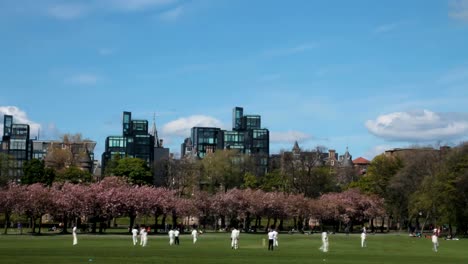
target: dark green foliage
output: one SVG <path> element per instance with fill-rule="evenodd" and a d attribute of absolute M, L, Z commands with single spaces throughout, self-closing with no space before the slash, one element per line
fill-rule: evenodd
<path fill-rule="evenodd" d="M 146 184 L 153 184 L 153 177 L 151 171 L 149 167 L 144 160 L 137 158 L 122 158 L 117 161 L 117 165 L 111 171 L 112 175 L 119 176 L 124 176 L 128 178 L 130 183 L 139 185 Z"/>
<path fill-rule="evenodd" d="M 21 180 L 21 184 L 27 184 L 42 183 L 51 186 L 55 179 L 55 171 L 49 168 L 45 168 L 44 161 L 36 159 L 31 159 L 33 160 L 27 161 L 24 165 L 23 170 L 24 174 Z"/>

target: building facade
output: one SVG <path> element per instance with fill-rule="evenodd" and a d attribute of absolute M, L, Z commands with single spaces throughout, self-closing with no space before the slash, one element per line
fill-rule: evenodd
<path fill-rule="evenodd" d="M 202 159 L 208 154 L 220 149 L 234 149 L 239 151 L 239 153 L 247 154 L 255 159 L 256 165 L 260 174 L 265 173 L 268 167 L 269 153 L 269 130 L 261 127 L 261 117 L 258 115 L 244 115 L 243 107 L 234 107 L 232 117 L 232 130 L 224 130 L 214 127 L 193 127 L 191 131 L 191 138 L 186 138 L 181 147 L 181 157 L 188 155 L 192 155 Z"/>
<path fill-rule="evenodd" d="M 53 155 L 58 151 L 69 153 L 66 163 L 66 167 L 75 166 L 94 175 L 95 170 L 98 166 L 97 162 L 94 158 L 94 150 L 96 145 L 96 141 L 84 140 L 75 142 L 71 141 L 45 140 L 33 140 L 33 158 L 45 161 L 45 167 L 57 168 L 56 159 Z"/>
<path fill-rule="evenodd" d="M 155 119 L 153 121 L 152 131 L 149 131 L 148 120 L 132 119 L 131 112 L 124 111 L 122 121 L 122 135 L 116 136 L 110 136 L 106 138 L 105 145 L 105 151 L 102 156 L 102 172 L 104 175 L 106 167 L 111 160 L 117 157 L 122 158 L 127 157 L 134 158 L 138 158 L 146 161 L 147 165 L 154 168 L 155 159 L 157 161 L 165 160 L 169 158 L 169 149 L 163 147 L 163 141 L 158 138 Z M 154 169 L 155 181 L 156 183 L 161 170 Z"/>
<path fill-rule="evenodd" d="M 23 175 L 23 167 L 24 163 L 32 159 L 33 148 L 33 144 L 30 138 L 30 126 L 27 124 L 15 124 L 13 121 L 13 116 L 9 115 L 4 115 L 2 143 L 0 145 L 0 152 L 7 155 L 11 159 L 9 163 L 8 170 L 8 177 L 13 181 L 20 182 L 21 178 Z"/>

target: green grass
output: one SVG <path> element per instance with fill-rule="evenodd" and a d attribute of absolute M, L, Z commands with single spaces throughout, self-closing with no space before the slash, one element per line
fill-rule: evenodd
<path fill-rule="evenodd" d="M 321 244 L 320 235 L 280 234 L 279 239 L 279 246 L 276 251 L 270 252 L 262 245 L 262 241 L 267 235 L 241 234 L 239 250 L 231 250 L 230 245 L 229 233 L 208 233 L 201 236 L 197 244 L 193 246 L 189 235 L 181 236 L 181 246 L 169 246 L 167 236 L 162 234 L 149 236 L 148 247 L 133 246 L 130 235 L 79 235 L 79 242 L 78 246 L 72 246 L 72 235 L 51 235 L 41 236 L 19 235 L 0 235 L 0 263 L 4 264 L 11 263 L 157 263 L 220 263 L 224 264 L 233 263 L 349 263 L 363 264 L 368 263 L 395 263 L 399 264 L 410 263 L 414 264 L 421 263 L 425 264 L 434 263 L 468 263 L 468 240 L 452 241 L 440 240 L 440 250 L 436 253 L 432 251 L 432 244 L 429 239 L 419 238 L 411 238 L 404 235 L 389 234 L 377 235 L 368 235 L 368 248 L 360 248 L 360 240 L 359 235 L 330 235 L 330 249 L 329 253 L 323 253 L 318 250 Z"/>

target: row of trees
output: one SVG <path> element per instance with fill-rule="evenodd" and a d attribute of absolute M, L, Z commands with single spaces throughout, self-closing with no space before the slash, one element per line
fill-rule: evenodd
<path fill-rule="evenodd" d="M 0 191 L 0 210 L 5 216 L 5 234 L 12 214 L 22 215 L 29 218 L 34 232 L 39 223 L 38 233 L 40 233 L 41 219 L 46 213 L 52 216 L 58 221 L 65 223 L 64 233 L 68 224 L 83 220 L 90 224 L 93 232 L 107 223 L 113 218 L 126 216 L 130 218 L 130 225 L 134 225 L 137 217 L 145 216 L 154 218 L 154 226 L 158 226 L 160 218 L 163 225 L 169 215 L 172 220 L 172 225 L 177 225 L 183 217 L 196 217 L 205 229 L 207 225 L 216 229 L 231 226 L 241 226 L 246 229 L 259 227 L 262 218 L 268 219 L 267 227 L 272 223 L 282 229 L 284 220 L 289 219 L 293 220 L 295 228 L 300 230 L 307 226 L 310 218 L 338 226 L 340 222 L 347 223 L 361 223 L 372 218 L 384 215 L 383 200 L 376 196 L 364 195 L 356 189 L 350 190 L 340 193 L 330 193 L 315 199 L 306 198 L 303 194 L 289 194 L 281 192 L 265 192 L 261 190 L 243 189 L 231 189 L 226 192 L 219 192 L 213 195 L 202 191 L 194 193 L 189 197 L 181 197 L 173 190 L 140 185 L 129 184 L 123 177 L 108 177 L 98 183 L 86 184 L 65 183 L 48 186 L 41 184 L 22 185 L 12 184 Z"/>
<path fill-rule="evenodd" d="M 405 152 L 400 155 L 390 156 L 381 155 L 374 158 L 369 166 L 366 176 L 355 182 L 351 183 L 349 187 L 358 188 L 365 193 L 374 194 L 385 199 L 385 207 L 390 217 L 396 221 L 398 228 L 408 227 L 412 229 L 423 230 L 428 224 L 439 225 L 447 224 L 450 233 L 452 233 L 452 227 L 456 225 L 458 234 L 466 234 L 468 230 L 468 144 L 462 144 L 452 149 L 444 148 L 437 150 L 426 148 L 417 148 Z"/>

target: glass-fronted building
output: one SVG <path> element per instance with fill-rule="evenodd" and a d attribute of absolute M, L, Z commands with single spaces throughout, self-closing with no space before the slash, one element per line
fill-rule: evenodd
<path fill-rule="evenodd" d="M 205 157 L 207 153 L 214 152 L 218 149 L 235 149 L 242 153 L 251 155 L 255 159 L 259 173 L 262 174 L 267 170 L 269 155 L 269 130 L 261 127 L 261 119 L 260 115 L 244 115 L 243 107 L 234 107 L 232 114 L 232 131 L 211 127 L 193 127 L 191 131 L 191 136 L 190 140 L 193 145 L 193 150 L 190 154 L 201 158 Z M 182 150 L 182 158 L 187 152 Z"/>
<path fill-rule="evenodd" d="M 118 156 L 121 158 L 128 157 L 135 158 L 139 158 L 146 161 L 149 167 L 154 160 L 154 153 L 153 149 L 155 144 L 155 137 L 149 133 L 147 120 L 132 120 L 131 116 L 131 112 L 123 112 L 122 131 L 122 136 L 110 136 L 106 138 L 105 147 L 105 151 L 102 156 L 102 167 L 105 171 L 106 166 L 110 160 Z"/>
<path fill-rule="evenodd" d="M 10 179 L 19 182 L 23 174 L 23 166 L 25 162 L 31 160 L 33 151 L 32 150 L 33 145 L 30 136 L 30 126 L 27 124 L 13 124 L 13 116 L 9 115 L 4 115 L 4 125 L 2 140 L 0 147 L 0 152 L 7 155 L 11 158 L 8 168 L 8 175 Z"/>
<path fill-rule="evenodd" d="M 122 127 L 122 136 L 110 136 L 106 138 L 105 147 L 105 151 L 102 156 L 102 173 L 104 174 L 105 169 L 110 160 L 116 157 L 125 158 L 123 157 L 138 158 L 147 161 L 148 166 L 153 167 L 155 160 L 158 161 L 169 159 L 169 149 L 162 146 L 163 141 L 158 139 L 155 121 L 155 119 L 153 124 L 152 131 L 149 131 L 149 125 L 147 120 L 142 120 L 132 119 L 131 112 L 123 112 Z M 160 181 L 158 179 L 162 177 L 157 169 L 154 167 L 155 179 L 155 183 Z"/>

